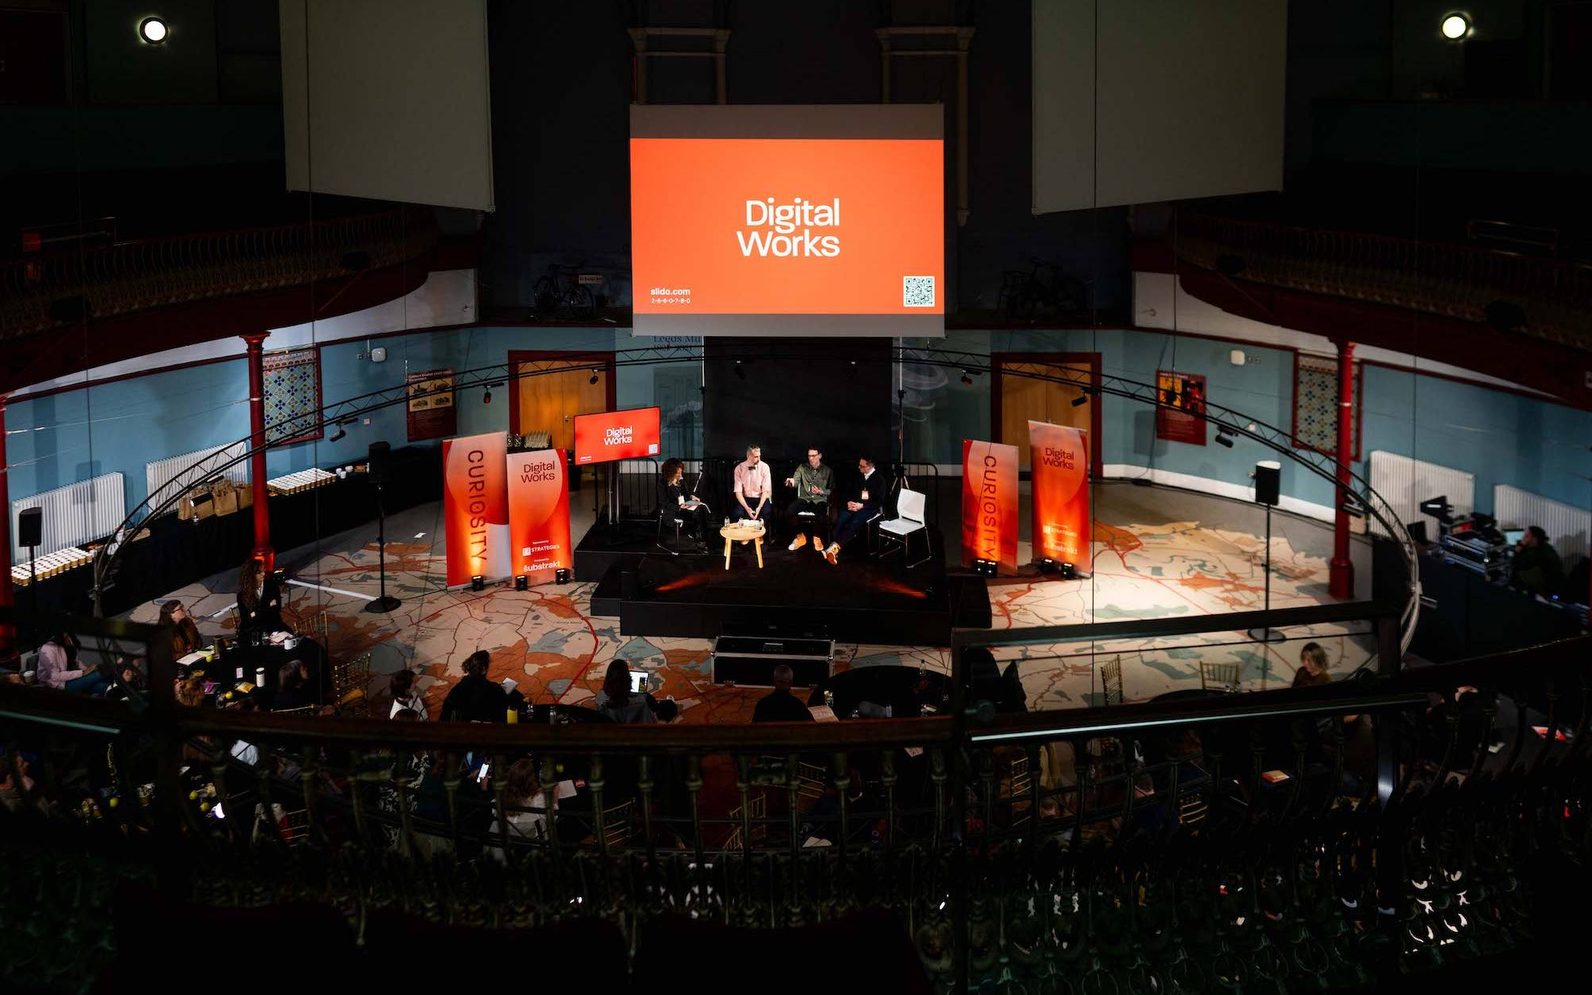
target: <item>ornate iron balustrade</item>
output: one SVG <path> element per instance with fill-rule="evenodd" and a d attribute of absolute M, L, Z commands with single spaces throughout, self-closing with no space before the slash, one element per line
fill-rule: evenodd
<path fill-rule="evenodd" d="M 433 218 L 424 212 L 401 208 L 382 212 L 297 224 L 173 236 L 41 254 L 0 263 L 0 338 L 38 332 L 77 320 L 81 314 L 104 317 L 147 309 L 309 284 L 420 259 L 439 239 Z"/>
<path fill-rule="evenodd" d="M 1582 349 L 1592 347 L 1592 265 L 1549 260 L 1503 251 L 1361 233 L 1297 227 L 1179 212 L 1173 249 L 1181 260 L 1205 270 L 1223 270 L 1225 256 L 1242 260 L 1241 278 L 1269 285 L 1373 302 L 1475 322 L 1489 322 L 1489 308 L 1502 301 L 1521 307 L 1525 319 L 1520 329 L 1538 337 Z"/>
<path fill-rule="evenodd" d="M 204 903 L 240 905 L 311 899 L 361 921 L 371 909 L 395 907 L 450 922 L 502 927 L 599 917 L 634 935 L 663 914 L 770 929 L 826 920 L 856 908 L 888 908 L 910 933 L 930 978 L 955 990 L 1190 990 L 1247 980 L 1296 985 L 1328 973 L 1336 984 L 1493 954 L 1526 941 L 1536 903 L 1555 900 L 1549 878 L 1526 870 L 1585 858 L 1589 840 L 1589 640 L 1361 682 L 1176 703 L 997 716 L 982 724 L 961 689 L 948 715 L 923 719 L 750 727 L 412 724 L 355 719 L 318 720 L 177 708 L 170 698 L 172 665 L 152 627 L 82 620 L 71 625 L 91 637 L 150 645 L 155 689 L 146 709 L 28 688 L 0 687 L 0 740 L 6 748 L 0 838 L 10 883 L 0 902 L 27 901 L 33 922 L 88 916 L 118 875 L 133 875 Z M 1543 706 L 1551 735 L 1539 742 L 1522 721 L 1495 755 L 1496 688 Z M 1381 774 L 1356 788 L 1341 776 L 1355 763 L 1342 715 L 1372 715 Z M 1475 715 L 1427 710 L 1429 693 L 1478 684 L 1487 703 Z M 528 757 L 540 773 L 539 791 L 512 798 L 501 771 Z M 38 957 L 2 960 L 73 979 L 95 960 Z M 434 758 L 418 785 L 405 782 L 405 762 L 418 751 Z M 469 754 L 489 759 L 488 787 L 473 789 Z M 556 780 L 579 778 L 586 788 L 559 808 Z M 1045 777 L 1055 755 L 1071 755 L 1072 777 Z M 68 909 L 39 903 L 65 889 L 81 889 Z M 504 832 L 514 822 L 543 832 Z"/>

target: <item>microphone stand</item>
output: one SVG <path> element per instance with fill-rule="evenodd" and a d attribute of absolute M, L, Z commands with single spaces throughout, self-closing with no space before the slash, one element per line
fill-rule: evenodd
<path fill-rule="evenodd" d="M 380 592 L 378 598 L 367 603 L 364 610 L 373 613 L 385 613 L 390 612 L 400 606 L 401 602 L 398 598 L 388 595 L 385 586 L 385 516 L 382 498 L 382 483 L 374 482 L 378 512 L 379 588 Z"/>

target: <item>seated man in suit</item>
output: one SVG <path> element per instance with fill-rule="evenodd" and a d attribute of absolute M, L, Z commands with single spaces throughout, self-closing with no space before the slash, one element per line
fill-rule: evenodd
<path fill-rule="evenodd" d="M 821 554 L 824 548 L 820 537 L 827 535 L 829 530 L 829 498 L 833 488 L 833 475 L 831 469 L 822 463 L 822 452 L 816 447 L 809 447 L 806 463 L 798 467 L 785 481 L 786 486 L 795 488 L 797 498 L 786 508 L 786 522 L 794 537 L 788 547 L 790 551 L 800 550 L 806 543 L 810 532 L 812 537 L 813 548 Z"/>
<path fill-rule="evenodd" d="M 847 493 L 845 502 L 839 516 L 831 542 L 825 551 L 825 557 L 831 565 L 837 564 L 839 550 L 866 527 L 868 523 L 880 514 L 886 485 L 877 472 L 874 462 L 868 457 L 860 457 L 858 463 L 860 478 Z"/>

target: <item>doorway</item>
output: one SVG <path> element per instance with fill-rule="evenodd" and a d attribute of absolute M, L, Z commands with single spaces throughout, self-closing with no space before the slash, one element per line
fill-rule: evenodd
<path fill-rule="evenodd" d="M 1101 364 L 1100 353 L 992 353 L 992 424 L 996 441 L 1016 446 L 1019 453 L 1019 468 L 1024 471 L 1030 468 L 1028 420 L 1039 421 L 1082 429 L 1088 432 L 1092 475 L 1098 480 L 1101 473 L 1101 396 L 1098 391 L 1086 393 L 1085 387 L 1099 384 Z M 1075 383 L 1059 383 L 1022 374 L 1071 379 Z M 1081 398 L 1087 398 L 1087 403 L 1075 403 Z"/>
<path fill-rule="evenodd" d="M 615 407 L 614 366 L 612 353 L 584 353 L 511 351 L 508 356 L 508 368 L 515 379 L 510 392 L 510 432 L 517 435 L 548 432 L 550 449 L 572 450 L 574 443 L 574 416 L 611 410 Z"/>

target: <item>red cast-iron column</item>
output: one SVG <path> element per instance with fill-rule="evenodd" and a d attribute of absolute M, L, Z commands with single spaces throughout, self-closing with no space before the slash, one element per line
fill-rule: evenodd
<path fill-rule="evenodd" d="M 1343 339 L 1338 341 L 1339 356 L 1338 373 L 1339 401 L 1336 455 L 1338 484 L 1334 528 L 1334 546 L 1329 571 L 1329 594 L 1339 600 L 1352 598 L 1354 589 L 1353 566 L 1350 557 L 1349 516 L 1344 502 L 1350 491 L 1350 462 L 1353 456 L 1353 342 Z"/>
<path fill-rule="evenodd" d="M 269 517 L 267 500 L 263 371 L 263 342 L 269 333 L 253 333 L 242 336 L 247 345 L 250 423 L 251 481 L 255 541 L 253 556 L 263 561 L 267 572 L 274 567 L 274 553 L 270 541 Z"/>
<path fill-rule="evenodd" d="M 15 602 L 11 571 L 11 533 L 5 422 L 5 395 L 0 393 L 0 607 L 11 608 Z M 9 664 L 15 656 L 15 627 L 9 624 L 0 624 L 0 664 Z"/>

